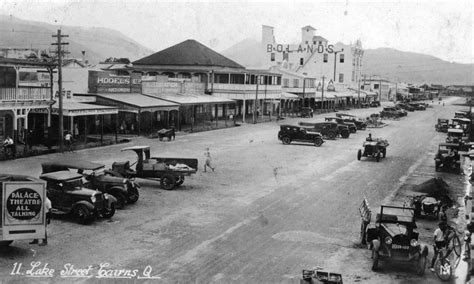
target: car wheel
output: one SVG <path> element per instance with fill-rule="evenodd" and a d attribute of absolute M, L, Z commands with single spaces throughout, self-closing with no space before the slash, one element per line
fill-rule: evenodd
<path fill-rule="evenodd" d="M 163 189 L 167 190 L 171 190 L 175 187 L 175 183 L 176 179 L 174 176 L 170 175 L 165 175 L 161 178 L 160 182 Z"/>
<path fill-rule="evenodd" d="M 176 186 L 179 186 L 183 184 L 185 179 L 185 177 L 183 176 L 177 176 L 176 179 Z"/>
<path fill-rule="evenodd" d="M 386 149 L 383 149 L 382 152 L 382 158 L 386 158 Z"/>
<path fill-rule="evenodd" d="M 381 157 L 381 156 L 380 152 L 377 152 L 376 157 L 376 161 L 379 162 Z"/>
<path fill-rule="evenodd" d="M 86 205 L 82 204 L 78 204 L 75 208 L 74 211 L 74 215 L 78 223 L 83 224 L 87 224 L 91 222 L 93 218 L 92 214 L 90 210 Z"/>
<path fill-rule="evenodd" d="M 350 134 L 351 133 L 347 130 L 345 130 L 341 132 L 341 137 L 344 138 L 349 138 Z"/>
<path fill-rule="evenodd" d="M 314 144 L 316 147 L 320 147 L 323 143 L 323 140 L 319 137 L 317 137 L 316 139 L 315 137 Z"/>
<path fill-rule="evenodd" d="M 376 271 L 378 270 L 379 256 L 379 252 L 373 248 L 372 249 L 372 271 Z"/>
<path fill-rule="evenodd" d="M 116 206 L 119 209 L 123 209 L 125 206 L 126 202 L 126 198 L 122 193 L 118 193 L 113 196 L 117 199 Z"/>
<path fill-rule="evenodd" d="M 440 163 L 437 163 L 436 161 L 435 166 L 435 171 L 438 172 L 439 172 L 440 168 Z"/>
<path fill-rule="evenodd" d="M 111 203 L 109 208 L 105 207 L 103 212 L 102 215 L 103 217 L 109 219 L 107 218 L 111 218 L 114 215 L 116 210 L 115 207 L 115 203 L 113 202 Z"/>
<path fill-rule="evenodd" d="M 420 255 L 418 261 L 417 265 L 417 269 L 416 273 L 420 276 L 424 276 L 426 266 L 427 258 L 428 257 Z"/>
<path fill-rule="evenodd" d="M 357 158 L 360 162 L 362 154 L 362 153 L 363 152 L 359 149 L 357 153 Z"/>
<path fill-rule="evenodd" d="M 336 133 L 332 131 L 327 134 L 328 138 L 329 139 L 334 140 L 336 137 Z"/>
<path fill-rule="evenodd" d="M 13 243 L 13 240 L 8 240 L 10 241 L 0 241 L 0 247 L 7 247 Z"/>
<path fill-rule="evenodd" d="M 129 204 L 131 204 L 137 202 L 139 198 L 139 192 L 137 188 L 135 187 L 131 189 L 127 199 Z"/>
<path fill-rule="evenodd" d="M 286 136 L 282 138 L 282 143 L 286 145 L 290 144 L 291 143 L 291 139 L 287 136 Z"/>

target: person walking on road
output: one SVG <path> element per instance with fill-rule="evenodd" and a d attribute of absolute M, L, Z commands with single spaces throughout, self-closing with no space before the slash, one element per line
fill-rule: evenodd
<path fill-rule="evenodd" d="M 72 136 L 70 132 L 67 132 L 64 138 L 64 139 L 66 143 L 67 151 L 71 152 L 73 151 L 72 144 Z"/>
<path fill-rule="evenodd" d="M 44 208 L 46 217 L 45 228 L 45 237 L 40 245 L 41 246 L 45 246 L 48 244 L 47 235 L 47 225 L 49 225 L 51 220 L 51 210 L 52 206 L 51 202 L 48 197 L 45 196 Z M 29 243 L 32 244 L 37 244 L 39 243 L 38 239 L 36 239 Z"/>
<path fill-rule="evenodd" d="M 204 154 L 205 157 L 204 172 L 206 172 L 208 166 L 214 173 L 215 168 L 213 167 L 211 162 L 212 160 L 211 155 L 209 149 L 210 148 L 206 148 L 206 152 Z"/>

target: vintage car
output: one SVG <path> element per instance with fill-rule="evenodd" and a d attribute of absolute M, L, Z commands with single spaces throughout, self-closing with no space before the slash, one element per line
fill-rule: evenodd
<path fill-rule="evenodd" d="M 451 121 L 450 128 L 458 128 L 463 130 L 464 134 L 468 134 L 470 130 L 471 120 L 467 118 L 453 118 Z"/>
<path fill-rule="evenodd" d="M 350 134 L 348 127 L 344 125 L 340 125 L 340 128 L 339 125 L 335 122 L 299 122 L 298 125 L 304 127 L 308 129 L 311 129 L 312 132 L 318 132 L 326 139 L 330 139 L 332 140 L 339 136 L 343 138 L 348 138 Z"/>
<path fill-rule="evenodd" d="M 126 203 L 131 204 L 137 202 L 139 198 L 139 184 L 134 181 L 127 178 L 116 177 L 112 175 L 106 170 L 105 165 L 99 163 L 95 163 L 78 159 L 72 160 L 62 160 L 50 161 L 42 163 L 42 174 L 53 172 L 69 170 L 74 171 L 84 176 L 84 187 L 99 190 L 99 191 L 113 195 L 117 200 L 116 208 L 123 208 Z"/>
<path fill-rule="evenodd" d="M 303 118 L 312 118 L 313 116 L 313 109 L 309 107 L 302 107 L 300 111 L 300 112 L 299 116 Z"/>
<path fill-rule="evenodd" d="M 404 109 L 397 105 L 393 106 L 398 110 L 399 114 L 401 117 L 409 115 L 408 114 L 408 112 Z"/>
<path fill-rule="evenodd" d="M 468 111 L 456 111 L 454 115 L 454 118 L 469 118 L 470 112 Z"/>
<path fill-rule="evenodd" d="M 360 162 L 362 156 L 363 157 L 371 157 L 375 158 L 377 162 L 379 162 L 381 158 L 385 158 L 386 156 L 386 149 L 389 145 L 389 143 L 384 139 L 378 138 L 374 138 L 372 139 L 368 139 L 368 141 L 364 141 L 362 147 L 364 149 L 359 149 L 357 153 L 357 158 Z"/>
<path fill-rule="evenodd" d="M 151 156 L 149 146 L 134 146 L 125 148 L 120 151 L 134 151 L 138 157 L 136 162 L 131 165 L 129 161 L 123 162 L 113 162 L 110 173 L 115 176 L 131 178 L 158 179 L 162 187 L 167 190 L 171 190 L 183 184 L 185 177 L 196 173 L 198 168 L 198 160 L 191 158 L 152 157 Z M 136 164 L 135 169 L 131 169 L 133 164 Z"/>
<path fill-rule="evenodd" d="M 412 106 L 415 109 L 413 110 L 418 110 L 418 111 L 422 110 L 426 110 L 426 106 L 424 104 L 420 103 L 409 103 L 408 105 Z"/>
<path fill-rule="evenodd" d="M 396 107 L 412 112 L 415 111 L 415 108 L 409 104 L 407 103 L 400 103 L 396 104 Z"/>
<path fill-rule="evenodd" d="M 437 124 L 435 124 L 435 130 L 439 132 L 443 132 L 447 133 L 449 126 L 449 119 L 445 119 L 439 118 Z"/>
<path fill-rule="evenodd" d="M 404 116 L 397 108 L 393 107 L 384 107 L 382 111 L 380 113 L 380 117 L 383 118 L 393 118 L 391 119 L 399 118 L 403 116 Z"/>
<path fill-rule="evenodd" d="M 309 129 L 300 126 L 286 125 L 281 125 L 278 134 L 278 139 L 282 141 L 283 144 L 289 144 L 293 141 L 298 142 L 306 142 L 313 143 L 315 147 L 320 147 L 324 142 L 321 133 L 318 132 L 314 132 Z"/>
<path fill-rule="evenodd" d="M 357 128 L 355 124 L 355 123 L 347 121 L 344 120 L 344 119 L 337 117 L 325 117 L 325 121 L 335 122 L 339 124 L 346 125 L 351 133 L 355 133 L 357 132 Z"/>
<path fill-rule="evenodd" d="M 371 101 L 369 105 L 371 106 L 369 107 L 380 107 L 381 105 L 380 101 Z"/>
<path fill-rule="evenodd" d="M 360 107 L 363 108 L 369 108 L 370 106 L 370 104 L 365 102 L 361 102 L 363 103 L 360 103 Z"/>
<path fill-rule="evenodd" d="M 344 119 L 344 121 L 354 123 L 356 126 L 357 130 L 365 130 L 367 127 L 366 120 L 365 120 L 354 115 L 347 114 L 341 113 L 336 113 L 336 117 L 338 117 Z"/>
<path fill-rule="evenodd" d="M 446 143 L 459 143 L 463 142 L 464 131 L 462 129 L 458 128 L 449 128 L 447 132 L 447 133 Z"/>
<path fill-rule="evenodd" d="M 83 175 L 69 171 L 60 171 L 40 175 L 40 179 L 46 181 L 46 185 L 47 195 L 51 202 L 52 206 L 51 212 L 54 214 L 72 214 L 80 224 L 88 224 L 100 216 L 107 218 L 111 218 L 115 213 L 115 208 L 117 200 L 111 195 L 95 190 L 85 188 L 83 184 Z"/>
<path fill-rule="evenodd" d="M 157 131 L 157 133 L 158 137 L 161 142 L 164 138 L 167 138 L 169 142 L 171 139 L 175 140 L 175 128 L 166 129 L 164 128 Z"/>
<path fill-rule="evenodd" d="M 414 209 L 410 207 L 390 206 L 382 205 L 380 211 L 376 216 L 375 224 L 370 224 L 370 209 L 362 209 L 369 213 L 369 218 L 363 219 L 361 227 L 361 242 L 368 245 L 372 252 L 372 270 L 375 271 L 379 269 L 380 261 L 391 261 L 415 263 L 416 273 L 421 276 L 424 275 L 428 252 L 428 247 L 419 243 L 419 234 L 415 229 L 417 228 L 414 215 Z M 363 206 L 361 204 L 360 211 Z"/>
<path fill-rule="evenodd" d="M 443 171 L 450 172 L 461 173 L 461 165 L 460 156 L 458 152 L 461 146 L 457 143 L 440 143 L 438 149 L 437 153 L 435 157 L 435 171 Z"/>

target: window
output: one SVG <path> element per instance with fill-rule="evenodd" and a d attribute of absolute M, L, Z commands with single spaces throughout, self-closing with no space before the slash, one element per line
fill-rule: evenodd
<path fill-rule="evenodd" d="M 271 53 L 271 60 L 272 62 L 275 61 L 275 53 Z"/>
<path fill-rule="evenodd" d="M 379 84 L 374 84 L 374 89 L 379 89 Z"/>
<path fill-rule="evenodd" d="M 321 41 L 319 41 L 319 45 L 322 45 L 323 42 Z"/>
<path fill-rule="evenodd" d="M 352 65 L 355 66 L 356 64 L 356 59 L 354 56 L 352 59 Z"/>
<path fill-rule="evenodd" d="M 289 79 L 285 78 L 284 80 L 283 78 L 283 87 L 289 87 Z"/>
<path fill-rule="evenodd" d="M 304 58 L 300 58 L 300 65 L 303 65 L 304 63 Z"/>
<path fill-rule="evenodd" d="M 344 75 L 345 74 L 341 73 L 339 75 L 339 83 L 343 83 L 344 81 Z"/>
<path fill-rule="evenodd" d="M 282 78 L 281 77 L 277 77 L 277 85 L 281 85 L 281 80 Z"/>
<path fill-rule="evenodd" d="M 283 62 L 284 60 L 288 61 L 288 55 L 290 55 L 286 52 L 283 52 Z"/>
<path fill-rule="evenodd" d="M 323 54 L 323 62 L 326 63 L 328 62 L 328 54 Z"/>
<path fill-rule="evenodd" d="M 340 63 L 344 63 L 344 54 L 340 54 Z"/>
<path fill-rule="evenodd" d="M 293 87 L 297 88 L 298 86 L 299 88 L 299 79 L 293 79 Z"/>

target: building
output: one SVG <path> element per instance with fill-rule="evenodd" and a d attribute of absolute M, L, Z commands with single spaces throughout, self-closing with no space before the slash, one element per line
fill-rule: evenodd
<path fill-rule="evenodd" d="M 323 75 L 328 83 L 331 79 L 336 85 L 341 85 L 345 87 L 356 87 L 360 78 L 362 64 L 362 60 L 364 52 L 360 40 L 357 40 L 355 44 L 348 44 L 339 43 L 333 44 L 323 37 L 315 34 L 316 29 L 310 26 L 301 27 L 301 42 L 292 44 L 278 43 L 275 38 L 273 26 L 262 26 L 262 42 L 261 47 L 264 59 L 262 64 L 272 66 L 280 66 L 284 69 L 304 75 L 321 81 Z"/>

